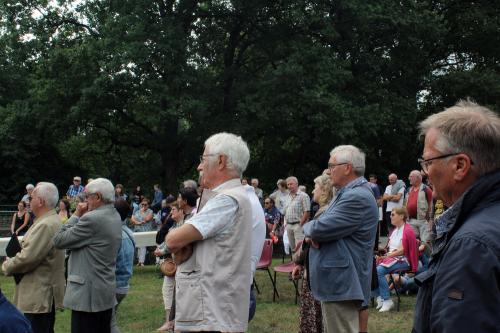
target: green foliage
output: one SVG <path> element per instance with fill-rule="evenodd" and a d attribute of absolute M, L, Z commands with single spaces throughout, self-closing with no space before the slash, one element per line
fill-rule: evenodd
<path fill-rule="evenodd" d="M 270 190 L 277 179 L 294 173 L 306 185 L 324 169 L 330 149 L 339 144 L 356 144 L 367 152 L 367 171 L 382 174 L 393 171 L 406 173 L 415 167 L 419 148 L 416 136 L 416 123 L 428 115 L 469 96 L 496 109 L 499 99 L 500 3 L 492 1 L 365 1 L 222 1 L 198 2 L 190 0 L 57 2 L 41 1 L 22 2 L 7 0 L 0 4 L 0 150 L 3 163 L 0 167 L 0 201 L 14 201 L 26 182 L 50 179 L 64 187 L 74 173 L 87 177 L 103 176 L 128 185 L 162 183 L 167 191 L 174 192 L 183 178 L 192 178 L 206 137 L 220 130 L 241 134 L 251 147 L 252 157 L 247 174 L 259 177 L 264 187 Z"/>

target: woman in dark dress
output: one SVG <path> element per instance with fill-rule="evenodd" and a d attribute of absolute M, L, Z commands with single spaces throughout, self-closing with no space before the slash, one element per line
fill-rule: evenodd
<path fill-rule="evenodd" d="M 19 236 L 23 236 L 26 232 L 28 229 L 28 225 L 30 217 L 30 215 L 27 209 L 27 207 L 26 202 L 22 201 L 21 200 L 18 204 L 18 210 L 17 212 L 13 214 L 11 226 L 11 234 L 15 234 Z"/>

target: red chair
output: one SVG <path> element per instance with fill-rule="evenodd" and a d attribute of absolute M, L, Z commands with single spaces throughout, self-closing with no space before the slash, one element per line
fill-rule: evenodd
<path fill-rule="evenodd" d="M 276 273 L 287 273 L 289 276 L 293 270 L 294 266 L 295 268 L 295 263 L 293 262 L 287 262 L 289 263 L 282 264 L 274 267 L 274 274 L 275 288 L 275 292 L 273 295 L 273 303 L 275 300 L 275 296 L 277 295 L 279 299 L 279 295 L 277 289 L 277 284 Z M 295 304 L 297 304 L 298 296 L 298 288 L 297 281 L 293 280 L 291 280 L 294 286 L 295 290 Z"/>
<path fill-rule="evenodd" d="M 261 257 L 257 265 L 256 269 L 261 270 L 266 270 L 268 273 L 270 279 L 273 286 L 273 295 L 278 293 L 277 289 L 276 288 L 275 280 L 273 280 L 273 278 L 269 269 L 272 263 L 273 245 L 273 243 L 271 239 L 265 239 L 262 252 Z M 253 283 L 258 293 L 260 293 L 260 291 L 254 277 Z"/>
<path fill-rule="evenodd" d="M 277 294 L 279 299 L 280 295 L 278 295 L 278 290 L 277 286 L 278 282 L 276 279 L 276 273 L 287 273 L 290 277 L 295 266 L 295 264 L 293 261 L 287 262 L 289 263 L 279 265 L 274 267 L 274 283 L 276 287 L 275 293 L 273 296 L 273 303 L 276 299 Z M 292 279 L 291 280 L 295 289 L 295 304 L 297 304 L 297 300 L 299 297 L 299 289 L 296 281 Z M 295 251 L 293 252 L 297 252 L 302 246 L 302 241 L 299 241 L 295 247 Z"/>

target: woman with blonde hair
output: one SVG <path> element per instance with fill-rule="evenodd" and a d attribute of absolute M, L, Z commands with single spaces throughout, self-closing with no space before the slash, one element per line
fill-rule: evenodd
<path fill-rule="evenodd" d="M 411 226 L 405 222 L 408 220 L 408 212 L 406 207 L 397 207 L 392 209 L 391 214 L 391 223 L 394 228 L 390 235 L 386 246 L 383 250 L 385 254 L 377 258 L 377 265 L 378 289 L 374 290 L 374 295 L 377 296 L 377 309 L 381 312 L 386 312 L 391 310 L 394 304 L 390 297 L 390 293 L 386 275 L 395 270 L 409 270 L 416 272 L 418 265 L 418 249 L 416 237 Z"/>
<path fill-rule="evenodd" d="M 319 333 L 323 332 L 323 328 L 321 308 L 321 304 L 313 298 L 310 288 L 308 273 L 309 259 L 308 261 L 309 244 L 303 242 L 301 247 L 294 256 L 294 261 L 296 265 L 292 273 L 294 279 L 300 278 L 300 274 L 303 270 L 302 293 L 300 302 L 299 325 L 301 333 Z M 329 175 L 324 174 L 314 179 L 313 199 L 311 202 L 311 215 L 315 220 L 324 212 L 336 193 L 336 190 L 333 186 Z"/>

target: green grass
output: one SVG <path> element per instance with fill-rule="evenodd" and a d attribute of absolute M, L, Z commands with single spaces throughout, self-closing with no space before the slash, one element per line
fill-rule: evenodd
<path fill-rule="evenodd" d="M 135 269 L 134 274 L 130 282 L 131 286 L 129 293 L 120 306 L 118 313 L 118 323 L 122 333 L 154 332 L 164 322 L 164 314 L 161 290 L 163 280 L 158 278 L 158 272 L 153 265 Z M 256 314 L 249 326 L 248 332 L 255 333 L 280 332 L 287 333 L 298 332 L 298 306 L 294 304 L 294 289 L 286 274 L 277 274 L 277 284 L 280 296 L 275 302 L 271 301 L 273 297 L 272 286 L 266 271 L 257 271 L 256 279 L 261 293 L 257 295 L 257 309 Z M 415 296 L 403 296 L 400 312 L 393 311 L 386 313 L 378 313 L 374 308 L 370 308 L 369 333 L 391 333 L 410 332 L 413 320 L 413 311 L 415 303 Z M 57 313 L 55 333 L 65 333 L 70 332 L 70 311 L 66 310 Z M 12 299 L 14 287 L 13 278 L 0 276 L 0 287 L 8 299 Z M 273 264 L 280 264 L 281 260 L 275 259 Z"/>

